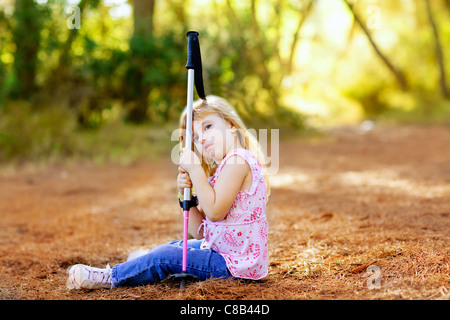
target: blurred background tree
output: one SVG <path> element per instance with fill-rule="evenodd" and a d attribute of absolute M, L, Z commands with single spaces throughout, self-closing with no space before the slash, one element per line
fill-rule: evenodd
<path fill-rule="evenodd" d="M 15 80 L 12 86 L 10 93 L 11 98 L 16 99 L 22 99 L 35 93 L 36 87 L 35 82 L 38 59 L 38 54 L 39 50 L 43 17 L 43 13 L 36 3 L 30 0 L 16 0 L 11 29 L 12 39 L 16 47 L 14 54 L 13 69 L 13 77 Z"/>
<path fill-rule="evenodd" d="M 450 111 L 448 75 L 450 58 L 450 0 L 186 0 L 0 0 L 0 160 L 55 155 L 72 156 L 80 152 L 91 155 L 89 148 L 98 149 L 91 139 L 97 135 L 99 144 L 109 137 L 115 153 L 126 152 L 127 148 L 118 146 L 134 142 L 131 128 L 137 128 L 138 136 L 153 142 L 166 139 L 170 128 L 175 128 L 186 98 L 186 30 L 198 30 L 200 35 L 206 93 L 224 96 L 237 108 L 249 127 L 279 128 L 296 130 L 327 125 L 357 123 L 367 119 L 382 121 L 428 121 L 449 123 Z M 69 28 L 68 22 L 77 7 L 79 11 L 80 28 Z M 129 136 L 123 142 L 118 135 Z"/>

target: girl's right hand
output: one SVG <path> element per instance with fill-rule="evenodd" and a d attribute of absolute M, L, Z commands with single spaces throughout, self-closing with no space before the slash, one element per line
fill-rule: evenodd
<path fill-rule="evenodd" d="M 192 182 L 188 173 L 180 166 L 178 167 L 179 173 L 177 179 L 177 184 L 179 192 L 182 196 L 184 193 L 184 188 L 192 188 Z"/>

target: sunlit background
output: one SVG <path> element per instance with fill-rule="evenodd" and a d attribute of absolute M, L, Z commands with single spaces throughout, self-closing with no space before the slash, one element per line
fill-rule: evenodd
<path fill-rule="evenodd" d="M 228 98 L 250 127 L 267 127 L 301 131 L 310 128 L 361 123 L 365 121 L 449 123 L 450 114 L 449 89 L 450 67 L 450 0 L 444 0 L 239 0 L 65 0 L 0 0 L 0 160 L 84 155 L 89 157 L 105 147 L 106 159 L 130 150 L 125 146 L 136 139 L 134 151 L 143 149 L 138 139 L 155 142 L 166 139 L 168 133 L 176 124 L 186 101 L 186 30 L 199 30 L 206 92 Z"/>

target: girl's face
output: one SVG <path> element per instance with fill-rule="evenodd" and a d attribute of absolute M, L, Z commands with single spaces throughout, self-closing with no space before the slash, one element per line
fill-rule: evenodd
<path fill-rule="evenodd" d="M 228 152 L 235 148 L 242 147 L 239 142 L 235 134 L 236 128 L 219 116 L 214 114 L 211 114 L 202 119 L 195 120 L 193 124 L 194 133 L 193 137 L 193 141 L 196 148 L 202 155 L 205 158 L 214 160 L 217 164 L 221 162 Z"/>

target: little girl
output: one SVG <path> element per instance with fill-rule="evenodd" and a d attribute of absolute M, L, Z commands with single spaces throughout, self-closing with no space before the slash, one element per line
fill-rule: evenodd
<path fill-rule="evenodd" d="M 180 196 L 185 188 L 195 188 L 198 205 L 190 209 L 189 232 L 196 239 L 188 240 L 187 273 L 195 275 L 201 280 L 212 278 L 241 278 L 257 280 L 266 277 L 268 270 L 268 226 L 265 213 L 268 194 L 262 170 L 263 156 L 257 141 L 248 131 L 235 111 L 224 99 L 208 95 L 207 100 L 200 100 L 195 103 L 193 109 L 193 139 L 194 151 L 185 145 L 180 156 L 179 173 L 177 181 Z M 172 274 L 180 273 L 182 269 L 182 241 L 172 241 L 143 253 L 130 255 L 128 261 L 101 269 L 79 264 L 70 267 L 67 285 L 68 289 L 82 289 L 115 288 L 123 286 L 135 286 L 155 283 Z M 186 109 L 180 118 L 181 129 L 186 129 Z M 180 140 L 184 141 L 182 133 Z"/>

